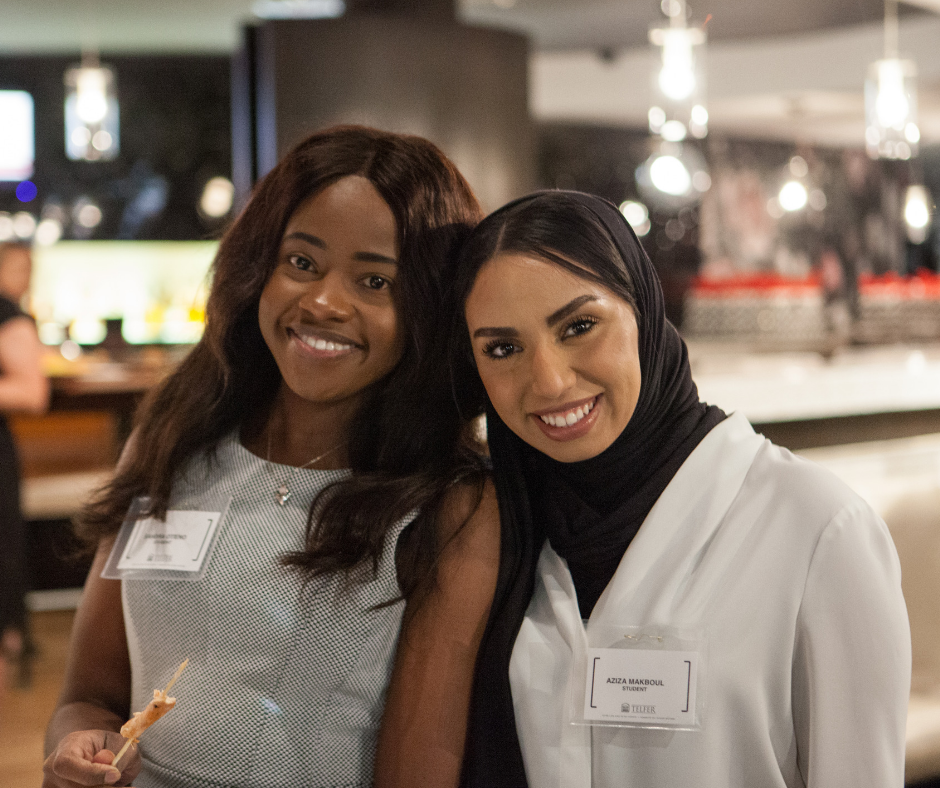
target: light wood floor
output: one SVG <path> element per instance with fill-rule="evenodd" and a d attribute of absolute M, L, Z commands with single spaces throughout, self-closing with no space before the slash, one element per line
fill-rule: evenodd
<path fill-rule="evenodd" d="M 4 677 L 2 663 L 0 663 L 0 783 L 6 788 L 39 788 L 42 778 L 42 742 L 46 724 L 53 710 L 59 693 L 66 660 L 68 641 L 74 616 L 74 611 L 57 611 L 32 613 L 33 630 L 39 651 L 35 664 L 32 686 L 28 689 L 20 689 L 15 686 L 11 676 Z"/>

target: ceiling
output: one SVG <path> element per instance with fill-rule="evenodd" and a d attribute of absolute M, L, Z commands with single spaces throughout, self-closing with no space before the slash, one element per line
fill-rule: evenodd
<path fill-rule="evenodd" d="M 463 18 L 473 22 L 512 27 L 529 32 L 540 49 L 566 50 L 584 48 L 617 50 L 646 44 L 648 28 L 665 20 L 657 0 L 505 0 L 462 0 L 460 5 Z M 693 22 L 700 24 L 710 16 L 707 29 L 710 40 L 746 39 L 792 34 L 865 24 L 882 20 L 884 12 L 884 0 L 688 0 L 686 9 Z M 906 6 L 901 13 L 922 13 L 922 9 Z M 924 0 L 934 3 L 940 11 L 940 0 Z M 508 8 L 500 7 L 504 3 L 512 3 Z"/>
<path fill-rule="evenodd" d="M 711 128 L 737 133 L 836 145 L 861 144 L 863 129 L 862 91 L 867 64 L 881 55 L 884 0 L 688 0 L 692 23 L 702 24 L 709 15 L 708 91 Z M 665 20 L 657 0 L 457 0 L 459 17 L 466 23 L 512 28 L 527 33 L 533 42 L 530 107 L 541 120 L 587 121 L 621 125 L 644 125 L 650 66 L 647 39 L 648 28 Z M 237 46 L 242 25 L 251 18 L 252 0 L 0 0 L 0 55 L 78 52 L 85 46 L 105 53 L 230 52 Z M 924 143 L 940 143 L 940 62 L 936 44 L 940 39 L 940 0 L 916 0 L 902 5 L 901 50 L 916 60 L 920 73 L 921 123 Z"/>
<path fill-rule="evenodd" d="M 883 33 L 879 23 L 768 38 L 709 41 L 707 59 L 709 129 L 716 132 L 809 144 L 862 147 L 865 129 L 863 88 L 869 64 L 882 55 Z M 567 122 L 593 122 L 607 125 L 641 127 L 646 123 L 652 57 L 647 47 L 633 47 L 606 59 L 591 50 L 538 51 L 531 57 L 530 106 L 537 119 Z M 923 145 L 940 144 L 940 58 L 936 49 L 940 38 L 940 15 L 924 15 L 901 23 L 901 52 L 915 61 L 919 72 L 919 122 Z"/>
<path fill-rule="evenodd" d="M 239 27 L 252 16 L 253 0 L 11 0 L 0 0 L 0 53 L 80 50 L 82 46 L 93 46 L 105 51 L 229 51 L 237 44 Z M 538 50 L 604 49 L 616 50 L 645 44 L 648 27 L 664 20 L 658 0 L 455 0 L 460 18 L 469 23 L 512 28 L 529 34 Z M 748 39 L 851 27 L 879 21 L 885 12 L 883 0 L 692 0 L 687 5 L 692 21 L 702 23 L 709 15 L 708 32 L 711 40 Z M 922 5 L 940 11 L 940 0 L 919 0 L 902 6 L 902 14 L 923 14 Z"/>

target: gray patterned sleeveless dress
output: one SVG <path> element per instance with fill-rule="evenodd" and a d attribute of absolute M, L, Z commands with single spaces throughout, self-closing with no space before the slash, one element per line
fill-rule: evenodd
<path fill-rule="evenodd" d="M 178 698 L 178 706 L 146 732 L 140 743 L 144 769 L 134 783 L 139 788 L 362 788 L 372 784 L 376 740 L 405 603 L 372 609 L 400 595 L 395 566 L 395 544 L 410 518 L 401 522 L 388 534 L 376 577 L 368 566 L 349 585 L 343 577 L 329 576 L 308 582 L 278 564 L 283 553 L 302 548 L 308 507 L 318 490 L 349 472 L 305 470 L 267 463 L 242 447 L 234 434 L 220 444 L 214 462 L 194 462 L 175 485 L 170 507 L 210 510 L 220 498 L 233 498 L 203 579 L 196 582 L 140 579 L 122 581 L 123 608 L 132 670 L 132 710 L 142 710 L 185 657 L 191 661 L 171 694 Z M 275 488 L 287 478 L 293 496 L 283 508 L 275 502 Z"/>

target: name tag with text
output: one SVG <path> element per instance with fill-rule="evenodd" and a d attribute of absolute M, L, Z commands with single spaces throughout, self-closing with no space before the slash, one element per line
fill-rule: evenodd
<path fill-rule="evenodd" d="M 117 563 L 117 571 L 140 570 L 162 570 L 197 573 L 201 571 L 221 518 L 222 512 L 172 510 L 167 512 L 165 521 L 150 517 L 137 519 Z"/>
<path fill-rule="evenodd" d="M 643 649 L 590 648 L 588 652 L 588 660 L 584 704 L 584 722 L 615 723 L 671 727 L 692 727 L 696 725 L 696 690 L 699 657 L 698 652 Z"/>

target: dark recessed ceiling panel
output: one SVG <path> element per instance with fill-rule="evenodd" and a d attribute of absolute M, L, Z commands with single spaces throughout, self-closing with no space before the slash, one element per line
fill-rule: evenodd
<path fill-rule="evenodd" d="M 649 27 L 667 22 L 657 0 L 519 0 L 506 9 L 492 0 L 465 0 L 461 5 L 461 17 L 470 23 L 506 26 L 529 33 L 536 47 L 542 49 L 622 49 L 646 44 Z M 884 16 L 884 0 L 690 0 L 687 5 L 691 16 L 690 24 L 701 24 L 711 15 L 707 28 L 711 40 L 782 36 L 879 22 Z M 924 11 L 902 7 L 901 14 L 920 14 Z"/>

